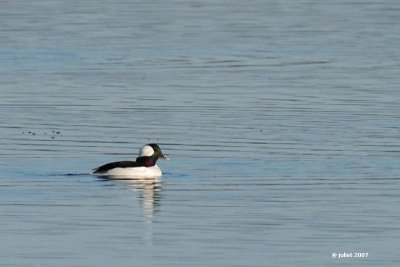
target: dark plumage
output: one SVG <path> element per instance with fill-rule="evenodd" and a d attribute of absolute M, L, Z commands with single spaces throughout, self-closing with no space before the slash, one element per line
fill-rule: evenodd
<path fill-rule="evenodd" d="M 134 167 L 139 167 L 139 165 L 137 162 L 133 161 L 120 161 L 118 162 L 114 162 L 106 164 L 103 165 L 97 168 L 93 169 L 93 174 L 103 173 L 106 172 L 111 169 L 121 167 L 121 168 Z"/>

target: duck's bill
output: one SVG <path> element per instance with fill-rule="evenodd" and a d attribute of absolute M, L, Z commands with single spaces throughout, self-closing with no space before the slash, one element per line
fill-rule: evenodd
<path fill-rule="evenodd" d="M 163 154 L 162 153 L 159 157 L 160 159 L 169 160 L 170 160 L 168 157 Z"/>

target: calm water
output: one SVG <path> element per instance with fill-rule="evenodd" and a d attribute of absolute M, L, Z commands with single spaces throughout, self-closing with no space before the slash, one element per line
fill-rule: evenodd
<path fill-rule="evenodd" d="M 0 2 L 0 266 L 346 266 L 399 266 L 400 211 L 399 146 L 400 114 L 400 5 L 397 0 L 333 1 L 140 1 L 9 1 Z M 88 175 L 91 169 L 106 162 L 136 158 L 139 147 L 147 142 L 157 142 L 172 160 L 159 162 L 165 174 L 161 180 L 133 181 L 102 180 Z M 369 253 L 367 258 L 332 258 L 332 253 Z"/>

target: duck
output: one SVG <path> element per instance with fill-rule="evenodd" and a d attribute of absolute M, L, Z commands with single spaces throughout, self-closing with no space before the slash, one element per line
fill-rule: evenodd
<path fill-rule="evenodd" d="M 156 163 L 158 159 L 162 159 L 169 160 L 169 158 L 163 154 L 160 147 L 154 143 L 143 145 L 139 151 L 139 155 L 136 159 L 136 161 L 120 161 L 108 163 L 96 168 L 92 170 L 92 175 L 94 175 L 102 177 L 106 177 L 122 179 L 129 179 L 152 178 L 158 178 L 162 176 L 162 172 Z"/>

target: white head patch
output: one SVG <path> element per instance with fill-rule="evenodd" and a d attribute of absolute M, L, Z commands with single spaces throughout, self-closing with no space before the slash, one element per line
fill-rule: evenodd
<path fill-rule="evenodd" d="M 147 145 L 146 145 L 142 147 L 139 152 L 139 156 L 152 156 L 154 154 L 154 150 L 151 146 Z"/>

